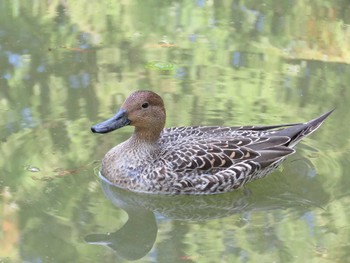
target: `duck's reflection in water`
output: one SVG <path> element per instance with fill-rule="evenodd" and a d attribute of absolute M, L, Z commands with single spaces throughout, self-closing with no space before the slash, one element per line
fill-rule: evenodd
<path fill-rule="evenodd" d="M 127 212 L 128 220 L 124 226 L 115 232 L 104 234 L 91 234 L 85 237 L 85 241 L 91 244 L 105 245 L 115 250 L 118 256 L 130 260 L 136 260 L 145 256 L 152 248 L 156 240 L 158 230 L 157 221 L 164 220 L 195 221 L 195 222 L 224 217 L 237 213 L 246 215 L 256 211 L 269 211 L 279 209 L 291 208 L 301 214 L 305 213 L 311 207 L 323 207 L 329 198 L 314 173 L 314 167 L 308 159 L 296 156 L 287 162 L 283 174 L 277 171 L 275 175 L 256 182 L 247 189 L 243 189 L 229 193 L 214 195 L 196 195 L 192 196 L 180 195 L 155 195 L 135 193 L 115 187 L 102 178 L 101 182 L 102 188 L 107 198 L 117 207 Z"/>

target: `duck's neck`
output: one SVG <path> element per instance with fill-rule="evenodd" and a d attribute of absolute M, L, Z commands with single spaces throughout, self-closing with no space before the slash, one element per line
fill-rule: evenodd
<path fill-rule="evenodd" d="M 140 127 L 135 127 L 134 133 L 133 134 L 130 139 L 130 142 L 138 144 L 145 144 L 156 145 L 161 133 L 162 129 L 153 129 L 153 130 L 138 128 Z"/>
<path fill-rule="evenodd" d="M 159 150 L 159 146 L 158 141 L 159 135 L 156 139 L 155 137 L 150 137 L 150 135 L 141 133 L 136 133 L 134 132 L 132 136 L 118 147 L 118 152 L 119 152 L 118 156 L 122 159 L 127 159 L 129 164 L 133 162 L 133 160 L 137 162 L 140 160 L 144 160 L 148 158 L 152 158 Z"/>

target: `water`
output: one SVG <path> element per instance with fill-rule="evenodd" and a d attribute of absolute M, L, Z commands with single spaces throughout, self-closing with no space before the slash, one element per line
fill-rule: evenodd
<path fill-rule="evenodd" d="M 1 202 L 0 262 L 125 262 L 132 260 L 145 262 L 349 262 L 350 180 L 347 171 L 349 167 L 349 124 L 350 38 L 349 1 L 325 4 L 321 1 L 266 1 L 258 3 L 254 1 L 109 1 L 105 2 L 77 1 L 1 1 L 0 8 L 0 166 L 2 171 L 0 180 Z M 91 134 L 90 126 L 111 116 L 130 93 L 138 89 L 150 89 L 163 96 L 167 110 L 167 126 L 269 124 L 307 121 L 335 107 L 335 111 L 319 130 L 297 147 L 297 153 L 286 160 L 282 168 L 264 179 L 253 182 L 243 189 L 228 194 L 202 197 L 180 196 L 153 196 L 134 194 L 113 188 L 98 177 L 99 162 L 108 149 L 128 138 L 133 129 L 128 127 L 107 135 Z"/>

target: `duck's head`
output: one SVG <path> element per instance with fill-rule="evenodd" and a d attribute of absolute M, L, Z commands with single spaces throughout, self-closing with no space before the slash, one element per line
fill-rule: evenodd
<path fill-rule="evenodd" d="M 90 129 L 95 133 L 107 133 L 127 125 L 135 126 L 135 134 L 141 137 L 157 137 L 157 139 L 165 124 L 166 115 L 163 101 L 161 97 L 152 91 L 141 91 L 137 91 L 131 94 L 125 101 L 115 115 L 111 118 L 101 123 L 95 125 Z"/>

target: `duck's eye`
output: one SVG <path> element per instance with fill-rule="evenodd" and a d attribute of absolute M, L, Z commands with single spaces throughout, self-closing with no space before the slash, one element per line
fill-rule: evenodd
<path fill-rule="evenodd" d="M 144 102 L 142 105 L 142 108 L 148 108 L 149 104 L 148 102 Z"/>

